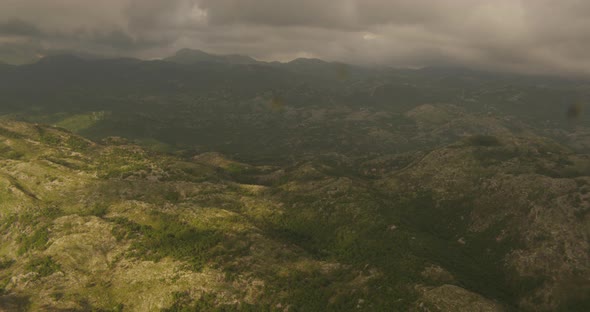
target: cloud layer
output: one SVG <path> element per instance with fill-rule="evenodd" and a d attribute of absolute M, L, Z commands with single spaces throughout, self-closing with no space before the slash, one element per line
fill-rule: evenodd
<path fill-rule="evenodd" d="M 153 58 L 165 56 L 185 47 L 220 53 L 241 53 L 265 60 L 287 60 L 299 57 L 315 57 L 354 63 L 414 67 L 432 65 L 460 65 L 522 72 L 590 75 L 590 2 L 583 0 L 563 0 L 558 2 L 545 0 L 323 0 L 14 0 L 2 0 L 0 4 L 0 59 L 17 62 L 54 50 L 71 50 L 99 54 Z"/>

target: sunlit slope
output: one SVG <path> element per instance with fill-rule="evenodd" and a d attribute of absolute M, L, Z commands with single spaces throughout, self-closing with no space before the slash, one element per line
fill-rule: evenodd
<path fill-rule="evenodd" d="M 0 165 L 2 237 L 1 248 L 2 309 L 19 310 L 28 307 L 33 310 L 65 309 L 72 310 L 102 309 L 109 310 L 149 311 L 185 306 L 240 308 L 257 310 L 268 307 L 308 304 L 300 297 L 311 296 L 315 291 L 306 287 L 303 281 L 331 280 L 338 283 L 326 290 L 335 295 L 340 292 L 346 293 L 363 285 L 355 280 L 347 266 L 335 262 L 315 259 L 299 247 L 277 240 L 258 227 L 256 220 L 282 213 L 281 204 L 266 195 L 266 187 L 245 185 L 228 181 L 220 170 L 203 162 L 181 160 L 149 154 L 116 138 L 99 145 L 55 128 L 1 120 L 0 132 L 1 152 Z"/>

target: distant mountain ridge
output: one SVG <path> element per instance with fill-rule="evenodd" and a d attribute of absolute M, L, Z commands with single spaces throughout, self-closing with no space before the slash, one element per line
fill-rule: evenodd
<path fill-rule="evenodd" d="M 478 80 L 494 80 L 502 79 L 538 85 L 587 84 L 589 80 L 578 78 L 530 74 L 521 74 L 474 68 L 462 66 L 438 65 L 415 68 L 400 68 L 383 65 L 357 65 L 335 61 L 329 61 L 317 58 L 298 58 L 288 61 L 260 61 L 248 55 L 236 54 L 214 54 L 198 49 L 184 48 L 177 51 L 174 55 L 158 59 L 146 59 L 131 57 L 109 57 L 96 54 L 62 50 L 50 51 L 44 56 L 31 63 L 15 64 L 0 61 L 0 68 L 11 68 L 15 66 L 37 64 L 50 64 L 60 66 L 71 66 L 75 64 L 81 65 L 87 62 L 104 62 L 104 64 L 125 63 L 139 63 L 164 62 L 181 65 L 195 65 L 200 64 L 209 66 L 224 65 L 260 65 L 283 69 L 290 71 L 310 73 L 321 76 L 327 73 L 336 73 L 340 78 L 345 77 L 353 70 L 373 74 L 380 71 L 395 72 L 405 75 L 410 74 L 439 79 L 446 77 L 470 79 L 476 76 Z"/>
<path fill-rule="evenodd" d="M 289 68 L 298 67 L 307 67 L 337 65 L 344 65 L 344 63 L 326 61 L 318 58 L 297 58 L 290 61 L 280 62 L 276 61 L 272 62 L 259 61 L 248 55 L 234 54 L 215 54 L 196 49 L 185 48 L 178 51 L 173 55 L 162 59 L 164 61 L 180 64 L 189 65 L 200 63 L 215 63 L 234 64 L 245 65 L 258 64 L 276 66 L 280 66 L 284 65 Z"/>
<path fill-rule="evenodd" d="M 203 62 L 225 63 L 236 64 L 255 64 L 260 62 L 251 57 L 237 54 L 226 55 L 222 55 L 210 54 L 200 50 L 190 49 L 186 48 L 178 51 L 172 56 L 162 59 L 166 61 L 182 64 L 193 64 Z"/>

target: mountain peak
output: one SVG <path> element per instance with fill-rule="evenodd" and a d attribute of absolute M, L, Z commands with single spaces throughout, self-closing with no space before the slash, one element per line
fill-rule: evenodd
<path fill-rule="evenodd" d="M 324 65 L 329 63 L 325 61 L 317 58 L 297 58 L 293 60 L 287 63 L 287 64 L 296 65 Z"/>
<path fill-rule="evenodd" d="M 214 56 L 210 54 L 203 51 L 199 49 L 194 49 L 184 48 L 177 51 L 174 56 L 195 56 L 199 55 L 204 56 Z"/>
<path fill-rule="evenodd" d="M 224 63 L 233 64 L 253 64 L 259 62 L 251 57 L 237 54 L 225 55 L 210 54 L 201 50 L 195 49 L 184 48 L 176 52 L 175 55 L 164 59 L 166 61 L 183 64 L 194 64 L 202 62 Z"/>
<path fill-rule="evenodd" d="M 39 59 L 37 63 L 40 64 L 55 64 L 60 65 L 72 63 L 78 63 L 83 61 L 83 59 L 75 55 L 71 54 L 54 54 L 56 55 L 51 55 L 45 56 Z"/>

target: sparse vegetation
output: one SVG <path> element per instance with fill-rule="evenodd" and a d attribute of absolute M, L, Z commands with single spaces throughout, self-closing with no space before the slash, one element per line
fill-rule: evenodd
<path fill-rule="evenodd" d="M 171 257 L 188 262 L 192 270 L 201 270 L 212 254 L 210 250 L 221 241 L 222 236 L 215 231 L 206 230 L 206 231 L 199 230 L 182 221 L 178 220 L 177 217 L 154 212 L 152 215 L 153 225 L 141 225 L 122 218 L 114 220 L 118 225 L 114 230 L 113 234 L 119 239 L 137 238 L 138 239 L 132 246 L 135 255 L 142 257 L 146 259 L 158 261 L 164 257 Z"/>
<path fill-rule="evenodd" d="M 489 135 L 474 135 L 476 136 L 472 136 L 467 139 L 468 144 L 475 146 L 491 147 L 496 146 L 500 146 L 501 144 L 500 140 L 497 137 Z"/>
<path fill-rule="evenodd" d="M 109 208 L 107 204 L 100 202 L 96 202 L 98 203 L 93 203 L 89 209 L 82 211 L 84 212 L 80 215 L 86 215 L 100 217 L 104 217 L 108 212 Z"/>
<path fill-rule="evenodd" d="M 40 250 L 44 249 L 47 245 L 49 237 L 48 226 L 43 226 L 35 230 L 32 234 L 28 234 L 21 236 L 20 241 L 20 246 L 17 252 L 22 255 L 26 252 L 33 249 Z"/>
<path fill-rule="evenodd" d="M 25 269 L 29 271 L 37 273 L 39 278 L 46 277 L 60 270 L 61 268 L 51 257 L 45 256 L 47 257 L 43 257 L 35 258 L 28 263 Z"/>
<path fill-rule="evenodd" d="M 0 270 L 3 270 L 11 267 L 16 261 L 13 259 L 8 259 L 4 257 L 1 257 L 0 260 Z"/>

